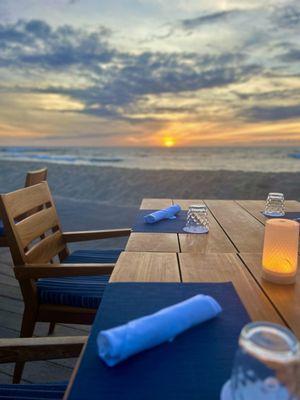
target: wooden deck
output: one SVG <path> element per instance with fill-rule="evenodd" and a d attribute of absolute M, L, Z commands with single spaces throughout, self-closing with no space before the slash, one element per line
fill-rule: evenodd
<path fill-rule="evenodd" d="M 12 263 L 9 250 L 1 247 L 0 252 L 0 337 L 5 338 L 11 338 L 19 336 L 21 322 L 23 310 L 23 303 L 21 294 L 17 280 L 13 277 Z M 23 375 L 23 382 L 38 382 L 65 381 L 69 379 L 76 360 L 69 359 L 67 360 L 57 360 L 42 362 L 37 362 L 27 363 Z M 75 326 L 58 324 L 54 334 L 57 336 L 70 335 L 85 335 L 90 331 L 88 326 L 79 325 Z M 7 364 L 0 364 L 0 383 L 11 383 L 12 379 L 13 365 Z M 35 331 L 35 336 L 47 336 L 48 324 L 38 322 Z"/>

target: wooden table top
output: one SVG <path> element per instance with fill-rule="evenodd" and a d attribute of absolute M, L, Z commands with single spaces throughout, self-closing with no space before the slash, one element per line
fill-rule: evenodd
<path fill-rule="evenodd" d="M 264 224 L 267 219 L 260 213 L 264 208 L 265 202 L 261 201 L 245 200 L 241 201 L 227 200 L 204 200 L 194 199 L 190 200 L 176 199 L 144 199 L 141 204 L 141 209 L 160 209 L 175 204 L 179 204 L 183 210 L 187 210 L 189 205 L 205 203 L 208 207 L 209 215 L 210 231 L 208 235 L 204 235 L 164 233 L 145 233 L 135 232 L 131 234 L 126 247 L 126 251 L 141 252 L 168 252 L 189 253 L 193 252 L 200 253 L 258 253 L 262 252 L 264 229 Z M 296 201 L 285 201 L 286 211 L 300 211 L 300 203 Z"/>
<path fill-rule="evenodd" d="M 120 256 L 109 281 L 111 282 L 232 282 L 251 319 L 255 321 L 268 321 L 278 323 L 291 329 L 300 340 L 300 267 L 296 283 L 292 285 L 276 285 L 262 280 L 261 254 L 263 241 L 265 217 L 261 213 L 264 207 L 264 201 L 203 200 L 155 199 L 143 199 L 140 209 L 160 209 L 176 203 L 180 204 L 183 209 L 188 209 L 189 205 L 204 202 L 209 210 L 210 230 L 208 235 L 196 235 L 169 233 L 131 233 L 125 251 Z M 286 201 L 286 211 L 300 211 L 300 203 L 295 201 Z M 80 362 L 80 358 L 74 371 L 64 398 L 67 399 Z"/>
<path fill-rule="evenodd" d="M 300 276 L 294 285 L 276 285 L 262 280 L 261 254 L 263 243 L 265 217 L 260 213 L 264 208 L 264 201 L 242 200 L 244 201 L 222 200 L 144 199 L 141 204 L 141 209 L 159 209 L 178 203 L 185 210 L 192 204 L 206 203 L 209 211 L 210 230 L 208 235 L 200 235 L 168 233 L 131 233 L 124 253 L 120 256 L 111 278 L 112 282 L 120 281 L 153 282 L 219 282 L 232 281 L 251 318 L 255 320 L 266 320 L 280 323 L 289 327 L 300 339 Z M 300 211 L 300 203 L 296 201 L 286 201 L 286 211 Z"/>

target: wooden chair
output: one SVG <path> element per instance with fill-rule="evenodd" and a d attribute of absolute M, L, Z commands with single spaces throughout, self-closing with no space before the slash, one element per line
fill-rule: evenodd
<path fill-rule="evenodd" d="M 20 335 L 22 337 L 32 337 L 36 322 L 50 322 L 49 334 L 53 332 L 55 323 L 91 324 L 112 271 L 121 250 L 79 250 L 70 254 L 67 243 L 72 242 L 103 239 L 130 235 L 131 229 L 73 232 L 62 232 L 61 226 L 47 182 L 43 182 L 39 184 L 0 196 L 0 206 L 7 238 L 14 264 L 15 275 L 19 282 L 25 305 Z M 20 378 L 20 371 L 15 370 L 15 382 Z M 23 219 L 19 218 L 29 212 L 31 213 Z"/>
<path fill-rule="evenodd" d="M 28 187 L 47 180 L 47 168 L 43 168 L 41 169 L 27 172 L 25 182 L 25 187 Z M 1 218 L 0 219 L 0 247 L 8 247 L 7 239 L 4 232 L 4 228 L 2 224 Z M 0 216 L 1 217 L 1 213 Z"/>
<path fill-rule="evenodd" d="M 80 353 L 82 348 L 85 343 L 87 338 L 84 336 L 74 337 L 56 337 L 9 339 L 0 339 L 0 363 L 23 363 L 27 361 L 36 361 L 69 358 L 77 357 Z M 45 384 L 21 384 L 16 385 L 10 384 L 0 384 L 0 398 L 20 400 L 25 399 L 41 398 L 62 399 L 68 383 L 47 383 Z"/>
<path fill-rule="evenodd" d="M 41 169 L 32 171 L 28 171 L 26 175 L 25 183 L 25 187 L 33 186 L 34 185 L 47 180 L 47 176 L 48 172 L 46 167 Z"/>

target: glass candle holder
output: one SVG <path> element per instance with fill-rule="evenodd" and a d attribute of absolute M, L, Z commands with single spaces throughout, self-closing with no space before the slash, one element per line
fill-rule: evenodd
<path fill-rule="evenodd" d="M 264 213 L 267 216 L 280 217 L 285 215 L 284 202 L 284 195 L 281 193 L 269 193 L 266 201 Z"/>
<path fill-rule="evenodd" d="M 275 283 L 288 284 L 295 282 L 298 263 L 299 228 L 299 223 L 295 221 L 283 219 L 271 219 L 266 222 L 265 230 L 262 262 L 263 270 L 263 278 Z"/>
<path fill-rule="evenodd" d="M 299 343 L 293 333 L 286 328 L 276 324 L 265 322 L 258 322 L 248 324 L 244 327 L 240 335 L 239 342 L 239 347 L 236 353 L 234 363 L 230 380 L 223 387 L 221 395 L 221 400 L 294 400 L 299 399 L 300 393 L 299 381 L 300 361 L 300 356 Z"/>
<path fill-rule="evenodd" d="M 209 231 L 209 227 L 208 214 L 206 205 L 191 205 L 187 213 L 187 218 L 186 225 L 183 229 L 185 232 L 190 233 L 206 233 Z"/>

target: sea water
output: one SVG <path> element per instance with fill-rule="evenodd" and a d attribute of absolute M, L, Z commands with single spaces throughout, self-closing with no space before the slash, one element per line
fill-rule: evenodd
<path fill-rule="evenodd" d="M 280 172 L 300 172 L 300 147 L 227 147 L 159 148 L 117 148 L 101 147 L 97 148 L 79 147 L 0 147 L 0 160 L 47 162 L 61 164 L 68 164 L 102 166 L 145 169 L 198 170 L 214 170 Z"/>

